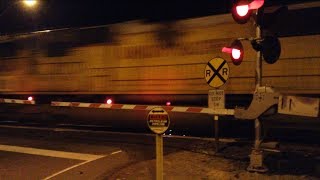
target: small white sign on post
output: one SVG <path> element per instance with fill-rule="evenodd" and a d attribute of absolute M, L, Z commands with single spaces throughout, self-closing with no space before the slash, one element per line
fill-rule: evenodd
<path fill-rule="evenodd" d="M 149 114 L 148 112 L 147 123 L 150 130 L 157 134 L 163 134 L 168 128 L 170 124 L 169 114 L 162 108 L 161 107 L 157 107 L 150 110 Z"/>
<path fill-rule="evenodd" d="M 163 138 L 162 134 L 169 128 L 170 122 L 169 114 L 161 107 L 156 107 L 149 111 L 147 118 L 147 122 L 148 126 L 152 132 L 156 133 L 156 180 L 163 180 Z"/>
<path fill-rule="evenodd" d="M 209 90 L 208 95 L 208 107 L 214 109 L 225 109 L 225 95 L 224 90 Z"/>

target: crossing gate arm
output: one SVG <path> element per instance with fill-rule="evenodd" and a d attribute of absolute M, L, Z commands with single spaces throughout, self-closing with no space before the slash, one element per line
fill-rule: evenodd
<path fill-rule="evenodd" d="M 161 107 L 167 111 L 175 112 L 179 112 L 196 113 L 209 114 L 221 116 L 226 115 L 234 115 L 234 110 L 232 109 L 215 109 L 199 107 L 192 107 L 172 106 L 166 106 L 146 105 L 140 105 L 120 104 L 112 104 L 96 103 L 92 103 L 72 102 L 61 102 L 53 101 L 52 103 L 51 101 L 51 106 L 60 107 L 72 107 L 93 108 L 97 108 L 114 109 L 135 110 L 150 110 L 156 107 Z"/>
<path fill-rule="evenodd" d="M 4 103 L 15 104 L 30 104 L 34 105 L 35 103 L 35 101 L 33 100 L 28 100 L 14 99 L 8 99 L 0 98 L 0 103 Z"/>
<path fill-rule="evenodd" d="M 301 116 L 314 117 L 319 117 L 320 99 L 320 98 L 306 97 L 297 96 L 291 95 L 282 95 L 279 97 L 278 112 L 278 113 L 282 114 L 293 115 Z"/>

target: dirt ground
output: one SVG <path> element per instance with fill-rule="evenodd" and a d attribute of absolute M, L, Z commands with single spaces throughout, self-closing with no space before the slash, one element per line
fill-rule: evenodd
<path fill-rule="evenodd" d="M 320 146 L 305 148 L 307 147 L 287 146 L 290 150 L 285 152 L 266 154 L 265 164 L 268 166 L 269 170 L 267 173 L 254 173 L 245 171 L 249 164 L 248 152 L 250 152 L 250 145 L 235 145 L 224 147 L 220 153 L 216 154 L 212 151 L 205 150 L 200 147 L 194 147 L 194 151 L 183 150 L 174 152 L 169 154 L 165 154 L 164 159 L 164 179 L 182 180 L 191 179 L 246 179 L 275 179 L 279 180 L 294 179 L 320 179 L 320 164 L 315 157 L 319 157 Z M 107 179 L 115 179 L 119 180 L 126 179 L 155 179 L 156 170 L 155 159 L 134 163 L 122 168 Z"/>

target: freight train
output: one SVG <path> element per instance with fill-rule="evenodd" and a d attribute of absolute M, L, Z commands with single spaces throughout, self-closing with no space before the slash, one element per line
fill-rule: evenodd
<path fill-rule="evenodd" d="M 149 22 L 138 20 L 96 27 L 72 28 L 42 31 L 25 34 L 20 34 L 1 37 L 0 50 L 0 96 L 8 98 L 26 98 L 30 95 L 34 96 L 36 101 L 46 103 L 53 100 L 74 101 L 102 102 L 107 98 L 112 98 L 115 103 L 132 103 L 163 104 L 170 100 L 171 105 L 206 105 L 208 90 L 213 89 L 206 82 L 204 78 L 205 65 L 214 57 L 221 57 L 227 60 L 230 68 L 229 80 L 219 88 L 225 90 L 228 107 L 240 103 L 249 104 L 251 96 L 255 89 L 255 66 L 256 53 L 249 42 L 244 42 L 245 55 L 242 64 L 238 66 L 233 65 L 229 56 L 221 52 L 221 48 L 228 45 L 235 39 L 241 37 L 255 37 L 255 26 L 252 21 L 243 25 L 236 24 L 230 14 L 218 15 L 166 22 Z M 262 63 L 262 85 L 271 86 L 282 93 L 300 94 L 320 97 L 320 29 L 318 21 L 320 15 L 319 6 L 308 8 L 298 8 L 290 10 L 280 17 L 276 19 L 266 17 L 265 34 L 271 32 L 279 37 L 281 44 L 281 55 L 279 60 L 273 64 Z"/>

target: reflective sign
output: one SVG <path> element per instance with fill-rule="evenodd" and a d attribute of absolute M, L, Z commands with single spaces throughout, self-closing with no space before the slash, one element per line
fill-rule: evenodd
<path fill-rule="evenodd" d="M 206 83 L 212 87 L 217 88 L 225 84 L 228 79 L 229 75 L 229 67 L 227 61 L 221 58 L 215 58 L 211 60 L 210 60 L 207 65 L 204 72 Z"/>
<path fill-rule="evenodd" d="M 152 131 L 157 134 L 162 134 L 168 129 L 170 122 L 169 115 L 164 109 L 160 107 L 156 107 L 149 111 L 147 118 L 147 123 L 151 131 Z"/>

